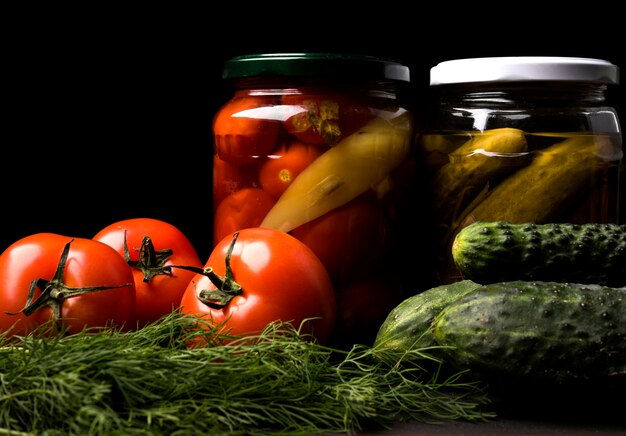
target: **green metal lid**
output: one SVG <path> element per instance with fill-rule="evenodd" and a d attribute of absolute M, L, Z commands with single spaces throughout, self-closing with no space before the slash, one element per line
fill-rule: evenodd
<path fill-rule="evenodd" d="M 395 61 L 364 55 L 332 53 L 271 53 L 267 54 L 252 54 L 235 57 L 225 62 L 222 78 L 227 79 L 266 76 L 279 76 L 322 77 L 381 80 L 410 81 L 410 72 L 408 67 Z"/>

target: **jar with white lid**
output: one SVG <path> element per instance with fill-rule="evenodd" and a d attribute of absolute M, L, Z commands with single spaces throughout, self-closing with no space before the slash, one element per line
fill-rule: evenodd
<path fill-rule="evenodd" d="M 451 243 L 460 229 L 475 221 L 605 223 L 619 222 L 619 198 L 620 172 L 623 154 L 621 130 L 617 111 L 610 101 L 610 92 L 619 84 L 619 68 L 607 60 L 569 57 L 493 57 L 451 60 L 439 63 L 430 70 L 430 82 L 433 100 L 419 148 L 427 173 L 433 213 L 433 242 L 436 253 L 434 272 L 441 283 L 450 283 L 463 278 L 451 259 Z"/>

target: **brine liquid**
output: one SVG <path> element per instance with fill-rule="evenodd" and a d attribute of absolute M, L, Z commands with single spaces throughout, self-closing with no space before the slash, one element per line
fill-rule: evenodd
<path fill-rule="evenodd" d="M 432 210 L 433 246 L 436 252 L 435 269 L 439 282 L 449 283 L 463 279 L 451 260 L 451 243 L 460 229 L 474 221 L 490 221 L 531 222 L 612 223 L 619 222 L 620 168 L 623 154 L 620 136 L 583 133 L 521 132 L 514 129 L 493 129 L 485 132 L 440 132 L 425 134 L 420 140 L 420 151 L 427 176 Z"/>

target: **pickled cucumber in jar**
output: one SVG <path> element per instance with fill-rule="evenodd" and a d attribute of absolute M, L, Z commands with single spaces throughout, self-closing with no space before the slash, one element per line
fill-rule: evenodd
<path fill-rule="evenodd" d="M 466 225 L 478 221 L 498 221 L 543 223 L 554 222 L 577 223 L 610 223 L 623 221 L 625 211 L 620 211 L 620 184 L 623 155 L 620 123 L 616 108 L 612 106 L 610 96 L 618 85 L 619 68 L 607 60 L 586 58 L 539 56 L 507 56 L 448 60 L 435 65 L 430 71 L 430 90 L 434 96 L 419 146 L 421 161 L 427 174 L 434 229 L 431 245 L 435 259 L 433 267 L 440 283 L 449 283 L 464 279 L 451 260 L 451 244 L 457 232 Z"/>

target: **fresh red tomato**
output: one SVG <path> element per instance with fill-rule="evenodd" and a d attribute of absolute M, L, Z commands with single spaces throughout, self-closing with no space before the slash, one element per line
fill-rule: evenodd
<path fill-rule="evenodd" d="M 57 326 L 72 334 L 85 328 L 106 327 L 111 326 L 128 329 L 134 327 L 135 315 L 135 288 L 132 271 L 122 256 L 108 245 L 91 239 L 74 238 L 52 233 L 38 233 L 23 238 L 10 245 L 0 256 L 0 299 L 2 306 L 0 313 L 0 332 L 10 331 L 9 335 L 24 335 L 54 319 Z"/>
<path fill-rule="evenodd" d="M 305 244 L 317 255 L 324 265 L 335 283 L 350 280 L 371 272 L 384 256 L 384 252 L 387 241 L 387 229 L 385 217 L 375 204 L 375 198 L 363 195 L 349 202 L 344 205 L 298 227 L 291 231 L 292 235 Z"/>
<path fill-rule="evenodd" d="M 230 163 L 221 159 L 217 156 L 213 156 L 213 201 L 214 209 L 216 209 L 224 198 L 242 189 L 255 187 L 259 189 L 260 185 L 257 179 L 259 169 L 256 162 L 251 164 L 243 165 L 239 165 Z"/>
<path fill-rule="evenodd" d="M 214 215 L 213 230 L 213 244 L 214 246 L 224 237 L 238 230 L 250 227 L 258 227 L 267 213 L 273 206 L 276 202 L 275 198 L 262 189 L 256 188 L 245 188 L 230 195 L 223 200 L 218 207 Z"/>
<path fill-rule="evenodd" d="M 290 322 L 298 328 L 304 320 L 315 318 L 304 325 L 304 333 L 311 334 L 320 342 L 328 341 L 335 323 L 336 311 L 335 292 L 325 268 L 311 250 L 288 234 L 271 228 L 246 228 L 224 239 L 214 248 L 204 268 L 211 269 L 216 276 L 212 278 L 202 274 L 196 275 L 189 284 L 181 301 L 181 312 L 206 318 L 217 326 L 223 326 L 227 334 L 238 335 L 258 334 L 268 323 L 277 321 Z"/>
<path fill-rule="evenodd" d="M 169 223 L 154 218 L 132 218 L 112 223 L 101 230 L 92 238 L 112 247 L 123 256 L 132 268 L 136 290 L 136 314 L 138 327 L 142 327 L 170 313 L 179 306 L 183 293 L 195 272 L 171 266 L 188 266 L 201 268 L 203 264 L 191 242 L 181 230 Z"/>
<path fill-rule="evenodd" d="M 213 121 L 213 134 L 217 155 L 223 160 L 233 163 L 241 164 L 254 162 L 260 157 L 265 157 L 277 145 L 282 123 L 277 115 L 279 111 L 274 105 L 279 102 L 275 96 L 256 96 L 252 97 L 236 96 L 222 107 L 216 114 Z"/>
<path fill-rule="evenodd" d="M 346 283 L 336 288 L 337 294 L 337 323 L 334 334 L 334 339 L 337 344 L 350 346 L 355 343 L 372 344 L 379 329 L 391 310 L 397 306 L 404 298 L 403 292 L 396 280 L 390 280 L 384 271 L 375 271 L 373 275 Z"/>
<path fill-rule="evenodd" d="M 341 94 L 331 95 L 326 92 L 313 92 L 298 94 L 285 94 L 282 98 L 282 105 L 290 105 L 302 108 L 284 121 L 285 130 L 307 144 L 324 145 L 333 145 L 343 138 L 355 132 L 374 117 L 368 106 L 355 97 Z"/>
<path fill-rule="evenodd" d="M 277 151 L 273 152 L 261 166 L 259 172 L 259 177 L 260 183 L 263 189 L 272 195 L 277 198 L 281 195 L 299 174 L 323 153 L 324 149 L 314 145 L 309 145 L 299 141 L 295 141 L 282 145 Z"/>

